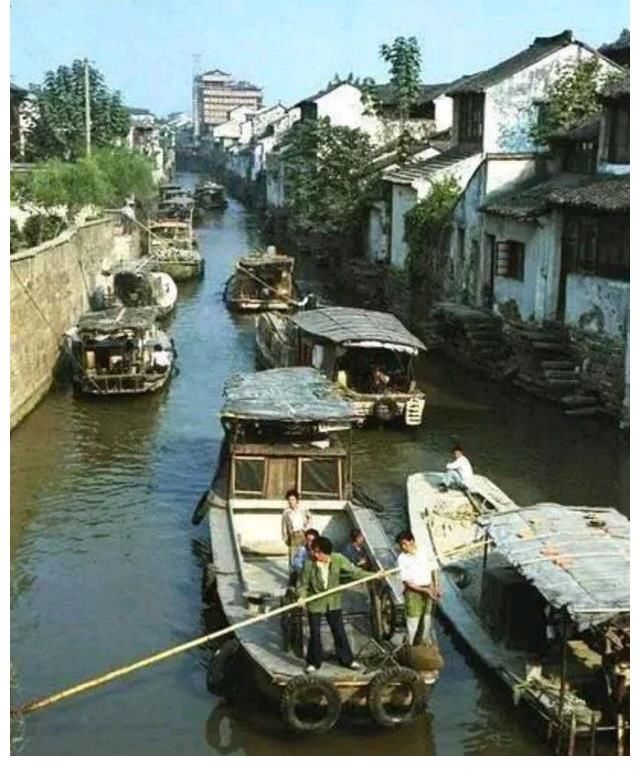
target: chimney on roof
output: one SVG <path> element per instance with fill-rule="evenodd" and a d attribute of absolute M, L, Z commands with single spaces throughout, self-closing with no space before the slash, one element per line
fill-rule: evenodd
<path fill-rule="evenodd" d="M 541 36 L 534 39 L 533 45 L 547 45 L 555 43 L 569 43 L 573 42 L 573 35 L 572 30 L 564 30 L 564 31 L 556 35 L 544 37 Z"/>

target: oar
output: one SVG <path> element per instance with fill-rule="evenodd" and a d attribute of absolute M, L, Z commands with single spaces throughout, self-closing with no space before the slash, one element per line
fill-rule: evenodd
<path fill-rule="evenodd" d="M 345 590 L 397 573 L 400 569 L 395 568 L 371 574 L 364 578 L 349 582 L 261 614 L 206 635 L 189 641 L 103 674 L 41 699 L 31 701 L 17 708 L 11 710 L 11 714 L 24 715 L 47 707 L 88 690 L 95 688 L 140 669 L 153 665 L 176 655 L 207 643 L 223 636 L 282 614 L 293 609 L 304 606 L 308 603 Z"/>

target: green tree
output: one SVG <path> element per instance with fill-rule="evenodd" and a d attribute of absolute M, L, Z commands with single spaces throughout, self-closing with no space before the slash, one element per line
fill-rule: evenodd
<path fill-rule="evenodd" d="M 30 87 L 35 96 L 35 125 L 29 136 L 27 152 L 29 158 L 35 160 L 56 157 L 68 161 L 83 156 L 85 145 L 85 68 L 82 60 L 76 60 L 69 66 L 59 66 L 56 71 L 47 71 L 42 84 Z M 122 104 L 119 92 L 112 92 L 107 88 L 103 75 L 96 69 L 89 65 L 89 85 L 92 147 L 97 148 L 111 144 L 126 136 L 129 130 L 129 112 Z"/>
<path fill-rule="evenodd" d="M 111 189 L 107 204 L 111 206 L 120 206 L 125 198 L 132 196 L 143 205 L 147 205 L 157 193 L 157 188 L 153 178 L 152 164 L 149 159 L 139 152 L 120 147 L 102 148 L 91 156 L 108 181 Z"/>
<path fill-rule="evenodd" d="M 332 126 L 326 117 L 315 121 L 306 121 L 295 124 L 288 132 L 282 142 L 281 159 L 284 171 L 285 190 L 288 210 L 294 228 L 306 231 L 319 231 L 337 236 L 356 226 L 359 215 L 369 200 L 375 181 L 368 169 L 374 154 L 368 135 L 359 130 L 341 126 Z"/>
<path fill-rule="evenodd" d="M 67 207 L 70 219 L 84 207 L 90 205 L 101 207 L 109 203 L 114 194 L 108 178 L 95 159 L 89 157 L 74 163 L 66 162 L 56 159 L 50 160 L 35 169 L 28 188 L 28 198 L 39 207 L 49 208 L 61 206 Z"/>
<path fill-rule="evenodd" d="M 586 119 L 599 112 L 598 92 L 607 77 L 603 74 L 600 61 L 595 56 L 576 65 L 570 64 L 561 67 L 557 78 L 550 86 L 537 123 L 530 130 L 531 139 L 538 145 L 545 145 L 558 133 L 574 128 Z"/>
<path fill-rule="evenodd" d="M 417 40 L 414 36 L 407 38 L 400 36 L 395 38 L 392 44 L 383 44 L 380 49 L 381 58 L 390 66 L 390 82 L 396 106 L 396 117 L 400 122 L 400 133 L 398 141 L 400 161 L 404 162 L 410 156 L 413 139 L 407 127 L 407 122 L 410 116 L 412 106 L 418 101 L 421 91 L 421 51 Z"/>

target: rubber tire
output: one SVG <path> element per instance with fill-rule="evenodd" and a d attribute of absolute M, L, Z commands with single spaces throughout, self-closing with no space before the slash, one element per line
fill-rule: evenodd
<path fill-rule="evenodd" d="M 294 676 L 286 685 L 282 693 L 280 701 L 280 709 L 283 720 L 290 729 L 299 732 L 326 732 L 333 728 L 339 718 L 342 708 L 342 701 L 338 690 L 329 680 L 313 675 L 304 675 Z M 327 714 L 320 720 L 311 722 L 300 719 L 296 711 L 296 703 L 299 695 L 311 687 L 315 687 L 323 691 L 327 704 Z"/>
<path fill-rule="evenodd" d="M 373 406 L 373 415 L 378 421 L 385 422 L 390 422 L 399 416 L 399 408 L 397 403 L 392 398 L 384 397 L 375 402 Z"/>
<path fill-rule="evenodd" d="M 237 639 L 233 638 L 224 642 L 220 648 L 211 656 L 207 671 L 207 688 L 211 693 L 229 698 L 233 691 L 233 673 L 239 657 L 239 649 L 240 645 Z"/>
<path fill-rule="evenodd" d="M 385 587 L 380 596 L 380 623 L 381 637 L 388 642 L 393 636 L 397 630 L 396 623 L 395 601 L 389 588 Z M 385 601 L 391 612 L 391 621 L 387 622 L 385 619 Z"/>
<path fill-rule="evenodd" d="M 405 667 L 394 667 L 377 672 L 367 688 L 367 703 L 370 715 L 380 726 L 389 728 L 402 726 L 411 723 L 424 710 L 426 697 L 426 690 L 423 680 L 417 672 Z M 390 714 L 384 707 L 382 700 L 382 694 L 388 685 L 399 682 L 409 685 L 412 693 L 413 699 L 405 714 Z"/>

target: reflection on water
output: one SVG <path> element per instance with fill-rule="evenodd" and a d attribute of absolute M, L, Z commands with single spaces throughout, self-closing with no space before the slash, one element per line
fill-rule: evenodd
<path fill-rule="evenodd" d="M 253 319 L 232 317 L 222 304 L 221 289 L 236 257 L 260 243 L 256 224 L 240 205 L 233 202 L 225 212 L 212 214 L 198 231 L 206 266 L 204 281 L 181 286 L 178 309 L 168 324 L 178 347 L 180 372 L 163 394 L 128 400 L 104 402 L 75 399 L 67 389 L 54 390 L 11 437 L 12 657 L 24 699 L 40 696 L 198 634 L 207 626 L 200 596 L 202 567 L 207 558 L 207 526 L 192 527 L 190 517 L 199 496 L 209 482 L 222 436 L 217 416 L 223 382 L 232 371 L 254 369 Z M 431 714 L 403 733 L 349 725 L 317 739 L 287 735 L 273 709 L 251 697 L 230 707 L 206 692 L 204 648 L 27 718 L 26 754 L 308 754 L 326 752 L 349 754 L 525 754 L 545 751 L 513 710 L 510 700 L 444 632 L 440 634 L 447 666 L 431 700 Z M 544 500 L 628 507 L 628 451 L 611 428 L 594 421 L 567 420 L 557 410 L 495 385 L 486 384 L 435 358 L 426 358 L 421 367 L 430 402 L 425 426 L 418 430 L 360 432 L 354 435 L 355 476 L 384 507 L 386 525 L 391 531 L 405 525 L 405 478 L 411 471 L 442 467 L 452 440 L 461 439 L 475 465 L 521 503 Z M 317 286 L 317 277 L 309 275 L 308 286 Z"/>

